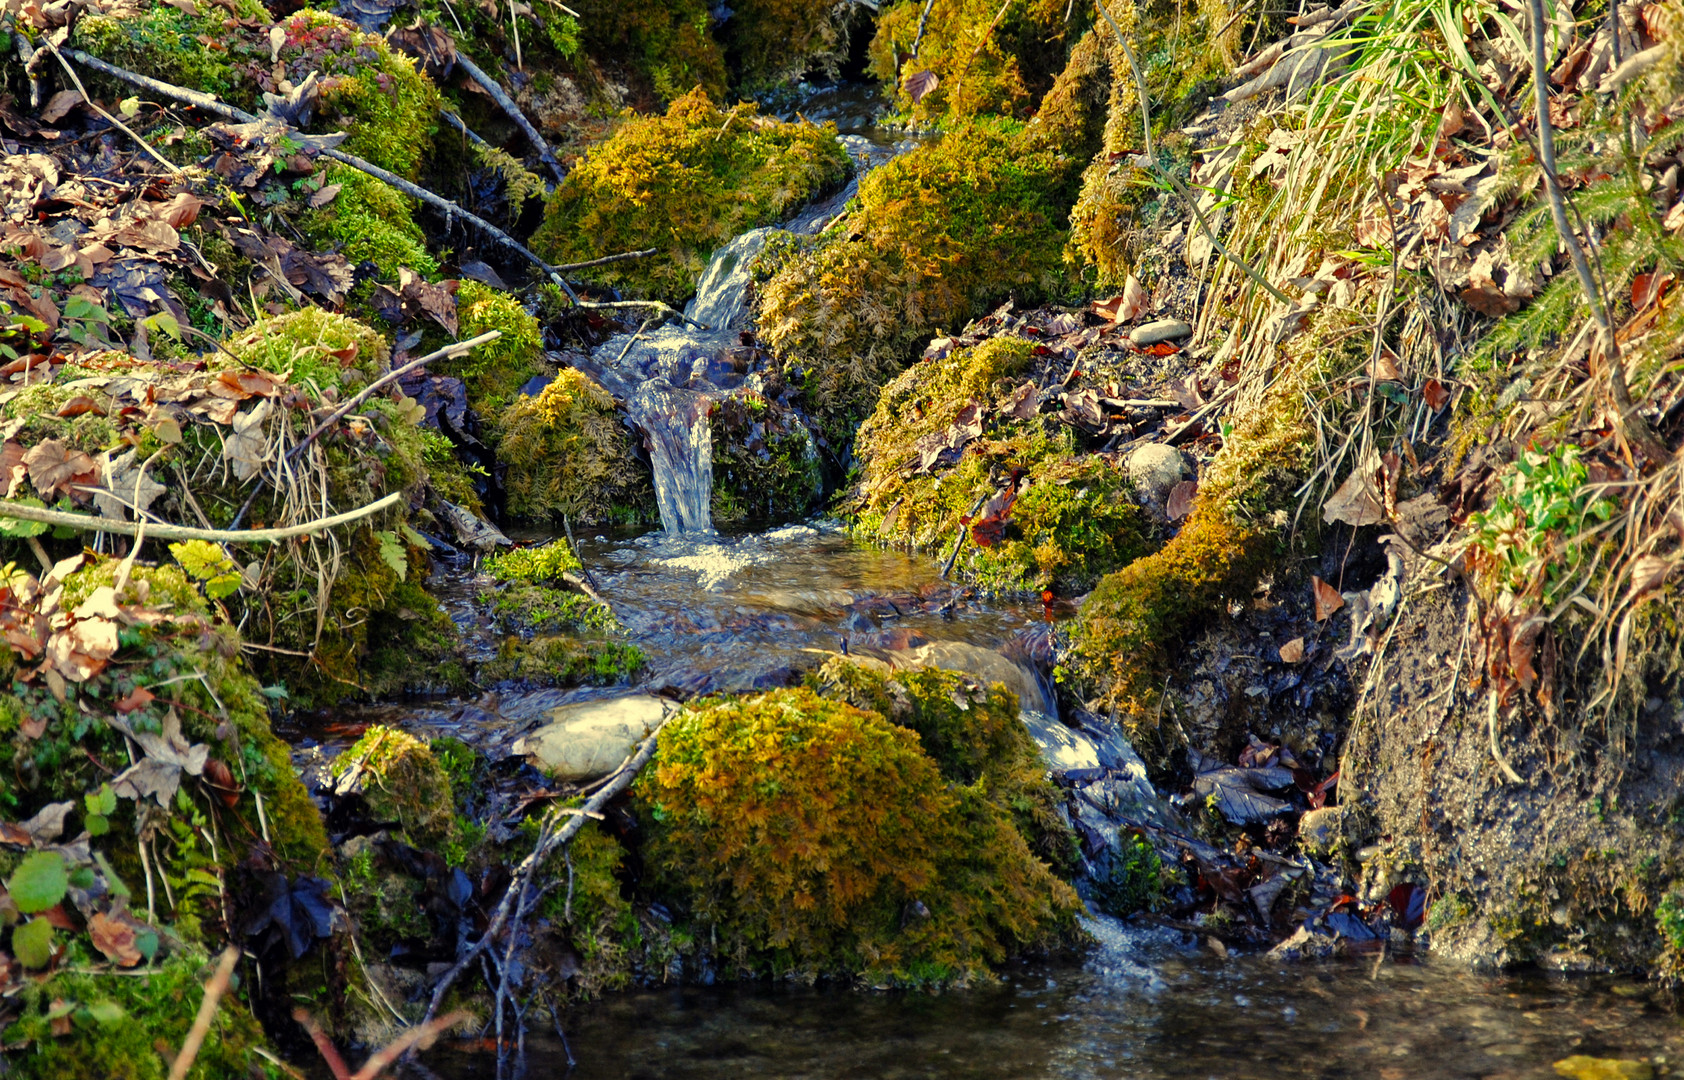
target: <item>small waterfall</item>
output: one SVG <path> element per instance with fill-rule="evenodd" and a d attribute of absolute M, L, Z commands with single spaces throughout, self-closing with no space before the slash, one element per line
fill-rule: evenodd
<path fill-rule="evenodd" d="M 675 388 L 658 378 L 642 385 L 627 405 L 629 413 L 648 440 L 660 517 L 666 533 L 711 533 L 712 453 L 711 426 L 708 419 L 713 399 L 696 391 Z"/>

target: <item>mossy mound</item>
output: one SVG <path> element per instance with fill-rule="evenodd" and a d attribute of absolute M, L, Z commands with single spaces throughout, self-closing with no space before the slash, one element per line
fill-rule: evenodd
<path fill-rule="evenodd" d="M 678 304 L 690 296 L 713 250 L 751 228 L 772 223 L 822 189 L 840 182 L 850 166 L 831 126 L 781 122 L 758 114 L 752 105 L 740 104 L 726 112 L 699 89 L 674 101 L 665 115 L 629 119 L 570 173 L 548 200 L 544 223 L 532 239 L 534 249 L 556 263 L 583 261 L 630 250 L 660 248 L 659 255 L 583 271 L 589 280 Z"/>
<path fill-rule="evenodd" d="M 913 733 L 873 713 L 794 689 L 694 703 L 664 726 L 656 764 L 639 777 L 635 791 L 651 829 L 645 857 L 660 886 L 686 904 L 696 941 L 713 941 L 720 961 L 736 972 L 857 975 L 875 984 L 936 984 L 974 980 L 1011 953 L 1070 941 L 1081 902 L 1031 851 L 1009 817 L 990 801 L 982 785 L 949 787 Z"/>
<path fill-rule="evenodd" d="M 226 101 L 242 80 L 235 56 L 226 50 L 205 48 L 200 39 L 226 40 L 222 10 L 212 8 L 191 12 L 172 5 L 139 5 L 119 16 L 89 12 L 76 22 L 69 44 L 122 67 L 171 83 L 210 93 Z M 239 0 L 232 5 L 236 18 L 267 21 L 272 17 L 258 0 Z"/>
<path fill-rule="evenodd" d="M 428 278 L 438 274 L 438 263 L 427 250 L 425 235 L 414 219 L 415 208 L 411 199 L 384 182 L 345 166 L 330 165 L 322 185 L 339 184 L 339 191 L 332 201 L 320 208 L 306 210 L 296 221 L 300 232 L 318 247 L 335 249 L 354 266 L 368 261 L 389 277 L 401 268 L 409 268 Z"/>
<path fill-rule="evenodd" d="M 338 782 L 360 791 L 371 817 L 381 823 L 397 825 L 418 847 L 434 848 L 446 842 L 456 830 L 455 803 L 450 780 L 427 744 L 399 730 L 376 724 L 367 729 L 358 742 L 335 759 L 330 769 Z"/>
<path fill-rule="evenodd" d="M 823 475 L 817 448 L 809 431 L 792 412 L 751 391 L 741 390 L 715 403 L 710 417 L 713 469 L 712 520 L 722 526 L 750 521 L 787 521 L 801 517 L 814 509 L 823 489 Z"/>
<path fill-rule="evenodd" d="M 647 81 L 649 91 L 669 102 L 697 89 L 716 95 L 725 91 L 726 73 L 722 52 L 711 35 L 711 17 L 707 0 L 583 0 L 572 8 L 578 12 L 585 46 L 592 56 L 614 60 Z"/>
<path fill-rule="evenodd" d="M 499 331 L 501 336 L 466 355 L 437 363 L 435 373 L 463 379 L 470 402 L 483 418 L 495 417 L 514 399 L 527 381 L 544 370 L 545 359 L 542 327 L 515 297 L 470 279 L 462 279 L 457 290 L 458 339 L 465 340 L 490 331 Z"/>
<path fill-rule="evenodd" d="M 1052 0 L 1034 0 L 1002 7 L 991 0 L 938 0 L 930 7 L 921 40 L 916 36 L 925 8 L 924 0 L 904 0 L 884 7 L 870 49 L 870 74 L 894 90 L 896 107 L 915 122 L 954 121 L 982 115 L 1027 116 L 1063 67 L 1066 50 L 1095 17 L 1091 8 Z M 941 81 L 916 103 L 907 89 L 907 76 L 922 71 L 934 72 Z M 915 40 L 919 43 L 917 59 L 910 59 Z"/>
<path fill-rule="evenodd" d="M 286 376 L 295 385 L 313 384 L 319 392 L 330 388 L 355 392 L 389 370 L 389 347 L 384 337 L 361 321 L 311 306 L 284 314 L 265 318 L 225 344 L 228 353 L 241 363 Z"/>
<path fill-rule="evenodd" d="M 847 57 L 850 5 L 815 3 L 805 0 L 741 0 L 733 5 L 731 17 L 718 29 L 736 84 L 746 90 L 758 90 L 791 81 L 816 70 L 833 77 Z"/>
<path fill-rule="evenodd" d="M 1055 154 L 1038 150 L 1019 153 L 1011 138 L 985 127 L 971 126 L 877 168 L 861 181 L 857 206 L 812 246 L 782 246 L 775 257 L 782 260 L 761 289 L 760 334 L 779 355 L 799 361 L 808 369 L 802 387 L 811 411 L 832 418 L 838 445 L 847 445 L 846 427 L 869 412 L 876 389 L 912 357 L 918 343 L 939 328 L 959 328 L 985 305 L 1011 295 L 1027 299 L 1057 294 L 1063 289 L 1062 252 L 1070 170 Z"/>
<path fill-rule="evenodd" d="M 1033 343 L 1003 336 L 911 367 L 883 389 L 873 413 L 860 428 L 856 450 L 864 473 L 852 514 L 858 536 L 924 551 L 947 550 L 981 500 L 1016 483 L 1017 492 L 1001 534 L 965 548 L 959 566 L 968 577 L 993 590 L 1054 590 L 1067 595 L 1085 591 L 1101 576 L 1149 552 L 1156 544 L 1151 520 L 1132 500 L 1125 470 L 1103 457 L 1079 455 L 1075 430 L 1050 418 L 1016 419 L 996 408 L 1035 362 Z M 941 434 L 974 406 L 985 429 L 951 468 L 922 469 L 919 442 Z"/>
<path fill-rule="evenodd" d="M 511 637 L 504 640 L 495 658 L 481 665 L 475 677 L 485 686 L 511 683 L 536 687 L 611 686 L 627 684 L 646 664 L 645 654 L 638 646 L 602 635 L 540 634 L 529 639 Z"/>
<path fill-rule="evenodd" d="M 563 540 L 557 539 L 541 545 L 516 548 L 493 556 L 484 561 L 481 569 L 496 581 L 507 583 L 561 583 L 567 574 L 581 569 L 582 565 L 570 546 Z"/>
<path fill-rule="evenodd" d="M 992 804 L 1010 816 L 1036 855 L 1068 879 L 1081 869 L 1078 841 L 1060 810 L 1062 799 L 1049 777 L 1038 746 L 1020 719 L 1018 697 L 999 682 L 985 687 L 963 673 L 936 669 L 886 672 L 838 657 L 824 664 L 812 681 L 821 694 L 879 714 L 918 733 L 923 747 L 950 783 L 978 786 Z"/>
<path fill-rule="evenodd" d="M 520 397 L 495 421 L 494 434 L 499 460 L 508 466 L 504 482 L 509 513 L 525 519 L 548 520 L 563 516 L 585 524 L 619 523 L 628 524 L 654 519 L 653 477 L 637 458 L 630 433 L 620 419 L 611 396 L 587 376 L 573 369 L 565 369 L 536 397 Z"/>

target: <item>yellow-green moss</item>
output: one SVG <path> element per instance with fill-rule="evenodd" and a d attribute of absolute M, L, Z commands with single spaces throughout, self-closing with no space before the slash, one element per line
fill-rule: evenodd
<path fill-rule="evenodd" d="M 656 766 L 640 775 L 635 791 L 651 830 L 645 857 L 658 882 L 686 904 L 697 942 L 712 941 L 721 961 L 736 971 L 858 975 L 876 983 L 932 984 L 973 979 L 1014 951 L 1053 945 L 1070 937 L 1079 900 L 1030 850 L 1011 822 L 977 785 L 949 788 L 914 734 L 873 713 L 795 689 L 694 703 L 663 728 Z"/>
<path fill-rule="evenodd" d="M 917 122 L 949 121 L 987 114 L 1025 117 L 1062 67 L 1066 48 L 1094 18 L 1091 8 L 1057 0 L 1031 0 L 1002 7 L 993 0 L 937 0 L 930 9 L 916 59 L 909 59 L 925 5 L 923 0 L 902 0 L 892 6 L 886 4 L 870 47 L 870 74 L 894 88 L 896 106 Z M 905 76 L 918 70 L 935 72 L 940 84 L 916 104 L 905 90 Z M 905 65 L 898 73 L 897 60 Z"/>
<path fill-rule="evenodd" d="M 466 278 L 459 283 L 457 295 L 459 338 L 462 341 L 496 329 L 502 336 L 465 355 L 436 364 L 436 373 L 463 379 L 471 405 L 485 418 L 496 417 L 518 393 L 521 387 L 544 368 L 543 332 L 536 318 L 529 314 L 515 297 Z"/>
<path fill-rule="evenodd" d="M 662 99 L 673 100 L 699 87 L 714 95 L 724 92 L 726 76 L 722 54 L 711 36 L 709 6 L 706 0 L 583 0 L 571 7 L 579 13 L 585 47 L 591 55 L 623 64 L 649 81 L 649 88 Z"/>
<path fill-rule="evenodd" d="M 438 265 L 427 249 L 424 233 L 414 219 L 414 207 L 410 199 L 382 181 L 345 166 L 334 165 L 329 168 L 323 184 L 340 184 L 339 193 L 323 208 L 304 211 L 296 222 L 301 233 L 320 248 L 334 247 L 353 265 L 371 261 L 386 277 L 395 277 L 398 269 L 407 267 L 429 278 L 438 273 Z"/>
<path fill-rule="evenodd" d="M 566 368 L 536 398 L 520 397 L 495 423 L 498 457 L 509 467 L 504 481 L 509 513 L 520 517 L 542 520 L 563 516 L 582 523 L 633 522 L 653 518 L 653 480 L 635 456 L 631 437 L 617 413 L 610 395 L 580 371 Z"/>
<path fill-rule="evenodd" d="M 356 769 L 360 779 L 360 789 L 373 819 L 398 825 L 416 845 L 433 848 L 447 840 L 456 828 L 454 800 L 450 781 L 426 743 L 396 729 L 377 725 L 369 727 L 359 741 L 333 761 L 331 769 L 337 779 Z"/>
<path fill-rule="evenodd" d="M 318 389 L 345 388 L 355 390 L 388 371 L 389 347 L 381 334 L 358 320 L 308 305 L 296 311 L 264 318 L 225 344 L 225 349 L 242 363 L 284 375 L 295 385 L 314 384 Z M 355 352 L 346 360 L 332 353 L 343 353 L 354 346 Z"/>
<path fill-rule="evenodd" d="M 596 633 L 582 635 L 541 633 L 529 639 L 510 637 L 503 641 L 495 658 L 481 665 L 475 679 L 484 686 L 510 682 L 542 687 L 609 686 L 625 684 L 646 665 L 646 656 L 639 647 L 606 634 Z"/>
<path fill-rule="evenodd" d="M 815 69 L 834 75 L 847 53 L 847 23 L 850 13 L 846 5 L 815 3 L 810 0 L 738 0 L 732 6 L 732 15 L 719 30 L 736 83 L 749 91 L 793 80 Z"/>
<path fill-rule="evenodd" d="M 860 428 L 856 452 L 864 473 L 853 515 L 858 536 L 927 551 L 947 550 L 979 499 L 1003 489 L 1014 469 L 1020 474 L 1020 492 L 1011 510 L 1003 537 L 988 546 L 966 545 L 959 570 L 980 584 L 995 590 L 1055 589 L 1066 594 L 1084 591 L 1102 575 L 1148 552 L 1153 545 L 1153 529 L 1147 516 L 1132 500 L 1125 472 L 1102 458 L 1078 456 L 1071 428 L 1041 421 L 995 418 L 993 429 L 968 445 L 958 465 L 936 475 L 918 474 L 917 440 L 947 430 L 965 407 L 978 402 L 986 413 L 1011 391 L 1013 380 L 1033 362 L 1033 344 L 1019 338 L 996 338 L 940 359 L 915 364 L 883 389 L 874 412 Z"/>
<path fill-rule="evenodd" d="M 1050 780 L 1038 746 L 1021 720 L 1017 696 L 1000 683 L 985 687 L 962 673 L 932 668 L 884 673 L 838 657 L 826 663 L 811 681 L 821 694 L 879 714 L 918 733 L 924 751 L 934 759 L 946 780 L 959 785 L 977 785 L 993 805 L 1010 816 L 1037 856 L 1068 878 L 1080 869 L 1079 846 L 1060 810 L 1061 796 Z"/>
<path fill-rule="evenodd" d="M 508 583 L 515 582 L 560 584 L 567 573 L 580 570 L 582 565 L 571 548 L 564 540 L 556 539 L 541 545 L 517 548 L 491 557 L 483 562 L 482 569 L 496 581 Z"/>
<path fill-rule="evenodd" d="M 240 80 L 228 51 L 204 47 L 200 38 L 218 39 L 226 35 L 221 25 L 226 13 L 216 8 L 190 14 L 174 6 L 157 3 L 125 11 L 121 17 L 90 12 L 76 22 L 70 44 L 119 66 L 226 99 Z M 269 14 L 256 0 L 238 0 L 239 17 L 268 20 Z"/>
<path fill-rule="evenodd" d="M 824 187 L 841 181 L 849 164 L 831 126 L 781 122 L 759 115 L 751 104 L 738 104 L 727 113 L 698 90 L 675 101 L 665 115 L 630 119 L 571 172 L 549 199 L 544 224 L 533 237 L 533 248 L 556 263 L 583 261 L 621 252 L 652 247 L 662 249 L 657 256 L 586 270 L 590 280 L 681 304 L 691 293 L 713 250 L 750 228 L 772 223 Z"/>
<path fill-rule="evenodd" d="M 717 526 L 750 521 L 785 521 L 801 517 L 814 508 L 822 490 L 823 477 L 817 447 L 805 426 L 788 410 L 749 390 L 740 390 L 715 402 L 711 416 L 713 474 L 712 517 Z"/>
<path fill-rule="evenodd" d="M 1058 293 L 1065 287 L 1060 265 L 1069 168 L 1054 153 L 1018 150 L 1010 138 L 974 125 L 890 162 L 865 176 L 850 214 L 807 251 L 785 249 L 782 263 L 761 291 L 761 334 L 779 354 L 800 360 L 808 369 L 803 386 L 812 412 L 856 418 L 865 414 L 876 389 L 910 357 L 915 345 L 938 328 L 958 329 L 983 306 L 1011 294 L 1026 300 Z"/>

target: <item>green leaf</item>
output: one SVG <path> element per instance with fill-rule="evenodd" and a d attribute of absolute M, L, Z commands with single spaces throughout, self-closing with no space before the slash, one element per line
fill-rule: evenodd
<path fill-rule="evenodd" d="M 381 531 L 376 534 L 380 542 L 380 557 L 393 571 L 401 582 L 406 580 L 408 567 L 407 552 L 405 546 L 395 533 L 388 531 Z"/>
<path fill-rule="evenodd" d="M 103 852 L 94 851 L 93 856 L 95 861 L 105 878 L 107 887 L 113 896 L 127 899 L 132 895 L 126 884 L 110 865 Z"/>
<path fill-rule="evenodd" d="M 65 318 L 78 319 L 85 318 L 93 311 L 95 306 L 84 297 L 72 295 L 67 301 L 63 312 Z"/>
<path fill-rule="evenodd" d="M 140 100 L 137 95 L 123 99 L 119 102 L 119 110 L 125 118 L 132 118 L 138 114 L 140 107 Z"/>
<path fill-rule="evenodd" d="M 110 833 L 110 825 L 108 816 L 97 814 L 87 814 L 84 819 L 84 825 L 91 837 L 99 837 Z"/>
<path fill-rule="evenodd" d="M 110 1001 L 103 1001 L 88 1006 L 86 1011 L 90 1014 L 91 1018 L 101 1025 L 109 1025 L 121 1021 L 127 1014 L 121 1005 Z"/>
<path fill-rule="evenodd" d="M 174 316 L 167 312 L 160 312 L 154 315 L 141 320 L 141 324 L 151 332 L 161 331 L 173 339 L 179 342 L 182 337 L 179 322 Z"/>
<path fill-rule="evenodd" d="M 43 523 L 24 521 L 0 516 L 0 537 L 11 539 L 20 539 L 39 536 L 48 531 L 50 527 Z M 19 505 L 45 509 L 45 505 L 39 498 L 25 497 L 14 501 Z M 0 502 L 0 507 L 6 505 Z"/>
<path fill-rule="evenodd" d="M 201 869 L 189 867 L 184 876 L 185 881 L 206 885 L 216 889 L 221 889 L 222 881 L 215 876 Z"/>
<path fill-rule="evenodd" d="M 203 540 L 191 540 L 168 545 L 170 552 L 187 573 L 196 580 L 203 581 L 232 572 L 238 578 L 238 568 L 219 545 Z"/>
<path fill-rule="evenodd" d="M 96 880 L 93 871 L 87 866 L 76 868 L 70 875 L 70 883 L 76 888 L 85 890 L 94 886 Z"/>
<path fill-rule="evenodd" d="M 62 900 L 70 883 L 63 858 L 56 852 L 39 851 L 28 855 L 20 862 L 7 883 L 7 889 L 21 913 L 30 914 L 51 908 Z"/>
<path fill-rule="evenodd" d="M 424 536 L 406 523 L 400 527 L 405 538 L 412 544 L 430 551 L 434 545 Z"/>
<path fill-rule="evenodd" d="M 51 924 L 45 918 L 36 918 L 14 930 L 12 937 L 12 953 L 27 968 L 38 969 L 46 966 L 50 960 L 53 932 Z"/>
<path fill-rule="evenodd" d="M 148 963 L 152 961 L 158 951 L 160 943 L 158 935 L 154 931 L 146 930 L 136 934 L 134 942 L 135 947 L 143 956 Z"/>
<path fill-rule="evenodd" d="M 88 814 L 108 816 L 114 813 L 117 805 L 117 797 L 110 785 L 102 784 L 98 791 L 85 794 L 84 803 Z"/>
<path fill-rule="evenodd" d="M 242 575 L 238 572 L 231 572 L 218 575 L 209 579 L 205 584 L 206 595 L 211 599 L 220 599 L 228 596 L 238 591 L 243 581 Z"/>

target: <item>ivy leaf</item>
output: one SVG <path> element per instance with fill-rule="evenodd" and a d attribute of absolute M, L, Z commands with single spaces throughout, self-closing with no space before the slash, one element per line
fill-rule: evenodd
<path fill-rule="evenodd" d="M 393 531 L 381 531 L 376 534 L 380 542 L 380 557 L 393 571 L 401 582 L 406 580 L 408 567 L 407 551 L 403 543 Z"/>
<path fill-rule="evenodd" d="M 51 959 L 53 930 L 51 925 L 45 918 L 37 918 L 14 929 L 12 937 L 12 953 L 27 968 L 38 969 L 46 966 Z"/>
<path fill-rule="evenodd" d="M 30 914 L 51 908 L 62 900 L 68 888 L 68 876 L 63 859 L 57 852 L 39 851 L 26 856 L 17 866 L 7 884 L 7 889 L 21 913 Z"/>

